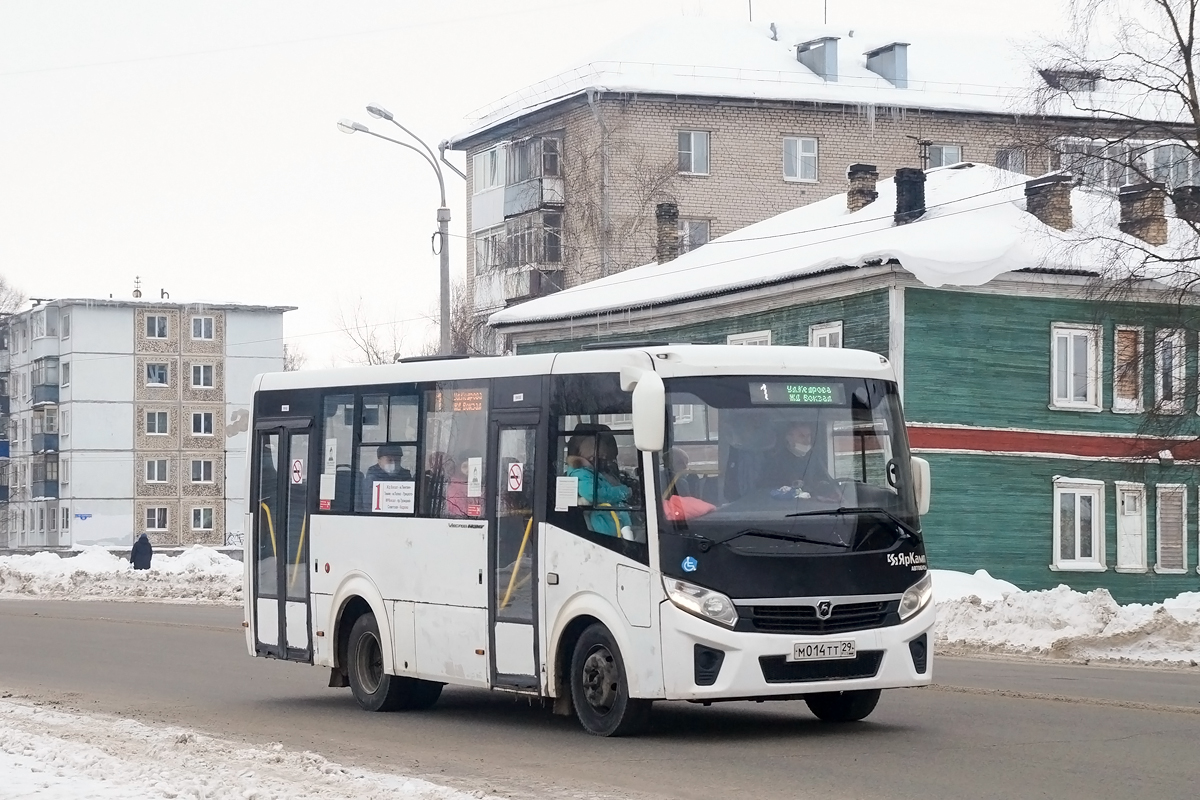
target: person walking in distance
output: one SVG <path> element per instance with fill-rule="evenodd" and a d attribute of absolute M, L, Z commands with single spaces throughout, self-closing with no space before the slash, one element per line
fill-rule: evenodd
<path fill-rule="evenodd" d="M 149 570 L 151 566 L 153 551 L 152 546 L 146 534 L 142 533 L 132 547 L 130 558 L 134 570 Z"/>

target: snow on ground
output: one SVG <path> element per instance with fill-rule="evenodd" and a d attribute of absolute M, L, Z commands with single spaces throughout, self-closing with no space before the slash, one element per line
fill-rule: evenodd
<path fill-rule="evenodd" d="M 1200 659 L 1200 592 L 1189 592 L 1156 604 L 1118 604 L 1105 588 L 1082 593 L 1061 585 L 1053 589 L 1026 592 L 981 570 L 973 574 L 932 569 L 938 616 L 935 645 L 943 652 L 966 654 L 995 653 L 1077 660 L 1113 660 L 1139 662 L 1168 662 L 1194 666 Z"/>
<path fill-rule="evenodd" d="M 0 556 L 0 598 L 20 597 L 46 599 L 71 599 L 184 602 L 237 605 L 242 601 L 242 563 L 214 549 L 196 545 L 177 556 L 154 554 L 150 570 L 134 571 L 129 562 L 98 546 L 85 547 L 78 555 L 64 557 L 52 552 L 41 552 L 30 555 Z"/>
<path fill-rule="evenodd" d="M 6 798 L 37 798 L 41 800 L 161 800 L 165 798 L 203 798 L 207 800 L 243 800 L 352 798 L 403 800 L 467 800 L 486 796 L 481 792 L 469 794 L 415 778 L 346 768 L 312 752 L 288 751 L 279 743 L 260 749 L 174 727 L 147 725 L 129 720 L 83 715 L 10 700 L 0 700 L 0 795 Z"/>

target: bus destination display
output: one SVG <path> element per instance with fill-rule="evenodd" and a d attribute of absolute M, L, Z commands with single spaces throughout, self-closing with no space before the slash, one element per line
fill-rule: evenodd
<path fill-rule="evenodd" d="M 841 405 L 845 403 L 844 387 L 841 383 L 818 382 L 758 382 L 750 384 L 751 401 L 756 404 L 791 405 Z"/>

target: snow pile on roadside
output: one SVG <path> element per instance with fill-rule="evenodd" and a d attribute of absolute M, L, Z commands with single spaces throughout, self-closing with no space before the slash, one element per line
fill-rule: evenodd
<path fill-rule="evenodd" d="M 236 605 L 242 603 L 242 563 L 211 548 L 196 545 L 177 556 L 154 554 L 150 570 L 135 571 L 127 561 L 98 546 L 85 547 L 79 554 L 66 558 L 50 552 L 21 555 L 0 556 L 0 598 L 22 597 L 26 598 L 185 602 Z"/>
<path fill-rule="evenodd" d="M 1063 585 L 1047 590 L 1025 592 L 1010 583 L 993 578 L 984 570 L 971 574 L 931 569 L 938 614 L 936 641 L 939 651 L 960 654 L 983 653 L 1013 654 L 1075 660 L 1118 660 L 1193 664 L 1200 661 L 1200 593 L 1189 592 L 1156 604 L 1119 605 L 1105 588 L 1082 593 Z"/>
<path fill-rule="evenodd" d="M 5 797 L 37 797 L 46 800 L 74 800 L 85 797 L 97 800 L 161 800 L 165 798 L 204 798 L 211 800 L 287 798 L 321 800 L 348 797 L 383 800 L 467 800 L 484 797 L 483 793 L 466 793 L 414 778 L 346 768 L 312 752 L 287 751 L 279 743 L 260 749 L 174 727 L 154 727 L 132 721 L 88 716 L 0 699 L 0 781 Z"/>

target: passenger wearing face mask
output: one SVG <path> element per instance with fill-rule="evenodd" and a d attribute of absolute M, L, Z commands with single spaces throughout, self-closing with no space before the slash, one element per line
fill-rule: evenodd
<path fill-rule="evenodd" d="M 400 464 L 403 454 L 403 449 L 397 445 L 384 444 L 377 448 L 377 463 L 369 468 L 366 473 L 366 479 L 369 486 L 378 481 L 412 481 L 412 474 Z"/>
<path fill-rule="evenodd" d="M 829 475 L 819 451 L 814 448 L 816 424 L 809 422 L 793 422 L 788 426 L 776 448 L 769 475 L 770 485 L 782 488 L 792 487 L 805 496 L 827 497 L 836 492 L 836 487 Z"/>

